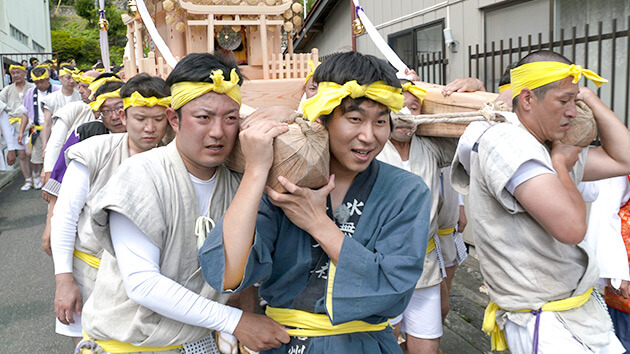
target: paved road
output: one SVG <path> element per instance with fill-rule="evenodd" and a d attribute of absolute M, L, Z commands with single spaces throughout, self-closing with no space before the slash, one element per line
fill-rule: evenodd
<path fill-rule="evenodd" d="M 52 305 L 54 294 L 54 284 L 52 260 L 41 250 L 41 236 L 44 226 L 47 204 L 42 200 L 40 191 L 23 192 L 19 189 L 24 181 L 19 175 L 9 184 L 0 190 L 0 353 L 72 353 L 72 343 L 70 339 L 54 334 L 54 315 Z"/>

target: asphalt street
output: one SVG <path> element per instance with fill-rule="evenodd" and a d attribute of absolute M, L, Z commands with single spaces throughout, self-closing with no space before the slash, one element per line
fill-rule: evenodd
<path fill-rule="evenodd" d="M 47 206 L 41 197 L 41 191 L 35 190 L 24 192 L 20 190 L 23 180 L 20 174 L 0 190 L 0 353 L 72 353 L 73 344 L 71 339 L 55 334 L 54 328 L 55 324 L 53 308 L 54 286 L 54 277 L 52 259 L 41 249 L 41 236 L 44 228 Z"/>

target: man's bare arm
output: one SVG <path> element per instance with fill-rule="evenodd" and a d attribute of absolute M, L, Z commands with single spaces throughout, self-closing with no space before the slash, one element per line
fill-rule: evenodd
<path fill-rule="evenodd" d="M 549 173 L 540 175 L 530 179 L 517 186 L 514 191 L 514 196 L 523 207 L 550 235 L 560 242 L 567 244 L 577 244 L 584 239 L 587 227 L 586 220 L 586 207 L 581 195 L 570 177 L 569 172 L 577 160 L 577 155 L 581 148 L 555 143 L 552 149 L 552 162 L 557 175 Z"/>
<path fill-rule="evenodd" d="M 589 149 L 583 179 L 589 181 L 630 174 L 630 134 L 627 128 L 615 114 L 597 96 L 594 92 L 587 88 L 581 87 L 577 98 L 583 100 L 592 110 L 598 126 L 600 138 L 602 143 L 602 147 L 593 147 Z"/>

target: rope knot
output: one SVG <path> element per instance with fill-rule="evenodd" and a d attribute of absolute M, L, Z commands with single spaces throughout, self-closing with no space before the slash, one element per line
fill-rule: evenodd
<path fill-rule="evenodd" d="M 195 225 L 195 234 L 197 238 L 197 247 L 198 249 L 202 247 L 206 239 L 208 234 L 215 226 L 215 222 L 210 218 L 206 216 L 201 216 L 197 218 Z"/>
<path fill-rule="evenodd" d="M 583 70 L 581 66 L 582 65 L 575 64 L 571 64 L 568 69 L 568 73 L 569 75 L 574 77 L 573 81 L 571 82 L 576 83 L 577 83 L 581 77 L 582 75 Z"/>

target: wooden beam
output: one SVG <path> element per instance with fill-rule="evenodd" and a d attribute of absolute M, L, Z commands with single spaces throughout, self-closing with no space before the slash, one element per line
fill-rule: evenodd
<path fill-rule="evenodd" d="M 208 17 L 207 37 L 207 41 L 208 53 L 213 54 L 214 54 L 214 38 L 215 40 L 214 33 L 214 24 L 215 20 L 214 18 L 214 14 L 209 14 Z"/>
<path fill-rule="evenodd" d="M 269 79 L 269 58 L 268 47 L 267 32 L 266 15 L 261 13 L 260 18 L 260 22 L 261 44 L 262 53 L 263 75 L 264 79 Z"/>
<path fill-rule="evenodd" d="M 135 37 L 135 41 L 136 59 L 138 62 L 140 66 L 140 70 L 138 71 L 142 72 L 143 64 L 142 60 L 144 57 L 143 50 L 142 27 L 142 23 L 140 19 L 136 19 L 134 22 Z"/>
<path fill-rule="evenodd" d="M 261 14 L 268 15 L 282 15 L 292 4 L 292 2 L 287 2 L 281 5 L 269 6 L 261 6 L 217 5 L 203 5 L 195 4 L 185 1 L 180 1 L 179 3 L 181 7 L 191 14 L 237 15 L 257 15 Z"/>
<path fill-rule="evenodd" d="M 134 28 L 133 29 L 134 23 L 129 21 L 127 24 L 127 41 L 129 57 L 129 69 L 125 64 L 125 71 L 127 75 L 127 79 L 137 74 L 137 68 L 135 51 Z"/>

